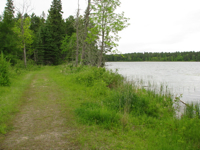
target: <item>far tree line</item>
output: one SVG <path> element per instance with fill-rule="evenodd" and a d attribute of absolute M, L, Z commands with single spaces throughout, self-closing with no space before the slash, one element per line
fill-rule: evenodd
<path fill-rule="evenodd" d="M 107 55 L 105 57 L 106 61 L 200 61 L 200 51 L 198 52 L 192 51 L 188 51 L 190 52 L 163 52 L 159 53 L 157 52 L 151 53 L 153 52 L 136 53 L 119 54 L 115 54 Z"/>
<path fill-rule="evenodd" d="M 114 51 L 117 46 L 116 42 L 119 38 L 117 33 L 128 26 L 128 18 L 124 17 L 124 13 L 118 14 L 115 13 L 116 8 L 121 4 L 120 0 L 97 0 L 87 0 L 87 7 L 84 14 L 80 16 L 79 0 L 77 2 L 77 13 L 74 17 L 72 15 L 67 18 L 63 18 L 62 4 L 61 0 L 53 0 L 47 15 L 43 12 L 39 17 L 35 13 L 29 14 L 31 10 L 31 5 L 25 0 L 24 0 L 21 8 L 15 8 L 12 0 L 7 0 L 4 12 L 0 17 L 0 50 L 13 65 L 17 63 L 19 60 L 23 60 L 26 68 L 27 64 L 27 61 L 31 61 L 39 65 L 57 65 L 66 62 L 71 62 L 75 65 L 88 65 L 102 67 L 105 61 L 104 55 L 108 52 Z"/>

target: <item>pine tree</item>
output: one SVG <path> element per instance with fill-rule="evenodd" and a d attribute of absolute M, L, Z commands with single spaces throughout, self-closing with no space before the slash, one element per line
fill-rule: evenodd
<path fill-rule="evenodd" d="M 38 35 L 37 37 L 40 28 L 42 24 L 42 22 L 41 18 L 37 16 L 33 13 L 32 12 L 31 19 L 31 24 L 30 28 L 33 32 L 34 36 L 34 40 L 33 38 L 34 41 L 32 45 L 33 53 L 34 54 L 30 57 L 33 59 L 34 57 L 34 61 L 37 62 L 38 60 L 38 54 L 37 56 L 38 52 L 37 47 L 38 39 Z"/>
<path fill-rule="evenodd" d="M 49 64 L 49 63 L 52 64 L 56 65 L 60 63 L 61 53 L 61 40 L 63 39 L 64 35 L 64 22 L 62 19 L 62 7 L 61 0 L 53 0 L 51 7 L 49 11 L 49 15 L 47 19 L 46 32 L 47 37 L 45 38 L 49 38 L 44 40 L 47 42 L 48 48 L 49 49 L 45 48 L 44 53 L 44 58 L 46 63 Z"/>
<path fill-rule="evenodd" d="M 4 13 L 4 21 L 7 20 L 5 21 L 12 22 L 13 21 L 14 15 L 14 9 L 13 0 L 7 0 L 7 1 Z"/>
<path fill-rule="evenodd" d="M 13 33 L 13 28 L 15 24 L 14 17 L 14 11 L 13 0 L 7 0 L 6 6 L 3 15 L 3 17 L 2 21 L 0 25 L 0 51 L 3 51 L 6 56 L 11 59 L 11 62 L 13 62 L 17 55 L 17 47 L 16 36 L 14 32 Z"/>

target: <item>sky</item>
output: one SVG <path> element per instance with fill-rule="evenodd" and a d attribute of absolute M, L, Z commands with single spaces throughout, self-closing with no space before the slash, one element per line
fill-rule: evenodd
<path fill-rule="evenodd" d="M 121 6 L 115 11 L 118 13 L 124 12 L 126 17 L 130 18 L 129 22 L 130 25 L 119 33 L 120 38 L 118 50 L 122 53 L 147 52 L 157 52 L 196 51 L 200 51 L 200 0 L 121 0 Z M 40 16 L 43 10 L 47 14 L 51 4 L 52 0 L 31 0 L 31 7 L 36 15 Z M 71 15 L 75 16 L 77 9 L 78 0 L 62 0 L 63 12 L 63 18 L 66 18 Z M 82 14 L 86 8 L 87 0 L 79 0 Z M 6 0 L 0 0 L 0 13 L 3 13 L 6 4 Z M 18 8 L 20 3 L 22 4 L 24 0 L 14 0 L 14 5 Z"/>

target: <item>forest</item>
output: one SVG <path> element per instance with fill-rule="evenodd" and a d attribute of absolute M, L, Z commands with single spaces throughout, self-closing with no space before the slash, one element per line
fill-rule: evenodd
<path fill-rule="evenodd" d="M 120 0 L 101 2 L 96 0 L 91 3 L 91 0 L 88 0 L 88 4 L 83 17 L 80 13 L 79 5 L 77 5 L 77 12 L 76 16 L 70 16 L 67 18 L 63 19 L 62 13 L 62 4 L 61 0 L 53 0 L 47 15 L 43 12 L 40 17 L 34 13 L 28 14 L 31 9 L 31 5 L 25 0 L 21 8 L 15 8 L 12 0 L 7 0 L 4 12 L 0 17 L 0 52 L 1 50 L 8 61 L 9 59 L 13 66 L 19 61 L 23 59 L 25 67 L 27 67 L 27 61 L 39 65 L 56 65 L 61 64 L 64 62 L 73 62 L 76 66 L 80 64 L 100 67 L 104 65 L 104 57 L 107 52 L 115 51 L 113 50 L 117 45 L 115 41 L 118 40 L 117 32 L 128 26 L 128 18 L 124 17 L 124 14 L 118 14 L 114 13 L 115 9 L 120 5 Z M 111 33 L 117 36 L 111 36 Z"/>
<path fill-rule="evenodd" d="M 169 53 L 171 52 L 154 53 L 150 52 L 138 53 L 134 53 L 120 54 L 116 54 L 106 55 L 106 61 L 200 61 L 200 52 L 191 51 L 189 52 L 175 52 Z"/>

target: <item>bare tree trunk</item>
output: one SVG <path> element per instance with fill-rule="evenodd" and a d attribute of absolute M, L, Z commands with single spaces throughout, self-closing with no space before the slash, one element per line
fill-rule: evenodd
<path fill-rule="evenodd" d="M 26 54 L 26 48 L 24 36 L 24 27 L 23 16 L 21 16 L 21 28 L 23 39 L 23 49 L 24 57 L 24 61 L 25 69 L 27 67 Z"/>
<path fill-rule="evenodd" d="M 36 53 L 37 50 L 34 50 L 34 58 L 35 64 L 37 62 L 37 58 Z"/>
<path fill-rule="evenodd" d="M 26 53 L 26 48 L 25 43 L 24 41 L 24 61 L 25 69 L 27 66 Z"/>
<path fill-rule="evenodd" d="M 77 41 L 76 54 L 76 67 L 78 65 L 78 61 L 79 49 L 79 0 L 78 1 L 78 8 L 76 22 L 76 31 Z"/>
<path fill-rule="evenodd" d="M 102 19 L 102 35 L 101 48 L 99 59 L 98 66 L 99 67 L 103 66 L 102 65 L 102 61 L 104 49 L 104 40 L 105 36 L 104 29 L 104 18 L 105 10 L 103 10 Z"/>
<path fill-rule="evenodd" d="M 85 41 L 87 37 L 88 30 L 89 20 L 90 12 L 90 8 L 91 0 L 88 0 L 88 4 L 85 17 L 85 25 L 84 32 L 83 43 L 82 52 L 81 59 L 81 63 L 84 64 L 85 54 L 86 46 L 86 42 Z"/>

